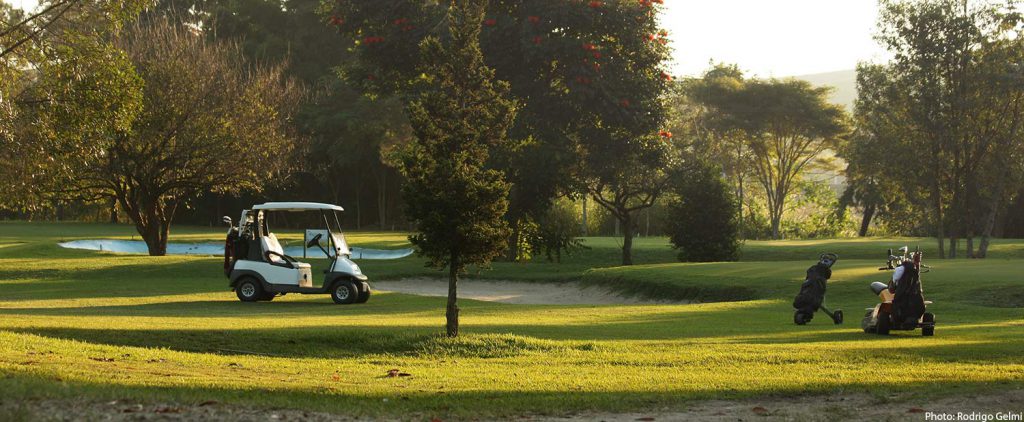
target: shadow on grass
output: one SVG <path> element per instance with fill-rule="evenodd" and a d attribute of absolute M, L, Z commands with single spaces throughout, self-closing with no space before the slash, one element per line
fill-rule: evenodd
<path fill-rule="evenodd" d="M 440 302 L 418 301 L 403 306 L 404 311 L 387 313 L 388 303 L 375 308 L 368 306 L 337 306 L 332 303 L 298 302 L 251 304 L 226 301 L 197 301 L 90 308 L 79 308 L 79 315 L 64 309 L 31 308 L 25 309 L 0 309 L 0 314 L 36 316 L 130 316 L 151 317 L 157 314 L 180 316 L 191 307 L 204 310 L 212 318 L 236 318 L 238 323 L 212 328 L 121 328 L 113 321 L 111 328 L 45 327 L 16 327 L 7 331 L 100 344 L 223 354 L 243 352 L 294 357 L 326 358 L 393 354 L 430 356 L 439 354 L 469 357 L 502 357 L 534 352 L 584 351 L 615 347 L 615 340 L 677 342 L 680 348 L 703 347 L 757 347 L 768 345 L 792 348 L 798 353 L 821 353 L 856 360 L 869 356 L 907 356 L 913 360 L 928 360 L 989 363 L 1019 359 L 1019 354 L 1007 354 L 1007 350 L 1024 350 L 1024 326 L 1007 326 L 1001 323 L 939 326 L 936 338 L 923 338 L 918 331 L 896 332 L 888 337 L 865 333 L 856 326 L 801 327 L 762 322 L 755 325 L 723 326 L 721 312 L 671 312 L 622 318 L 597 324 L 534 324 L 525 319 L 511 319 L 507 324 L 477 323 L 465 316 L 461 326 L 464 336 L 454 340 L 442 339 L 443 313 Z M 310 317 L 314 320 L 322 318 L 321 324 L 265 327 L 261 324 Z M 481 319 L 492 309 L 463 307 L 464 312 L 479 311 Z M 380 315 L 381 324 L 365 324 L 366 318 Z M 411 319 L 419 323 L 388 324 L 388 321 L 407 321 Z"/>

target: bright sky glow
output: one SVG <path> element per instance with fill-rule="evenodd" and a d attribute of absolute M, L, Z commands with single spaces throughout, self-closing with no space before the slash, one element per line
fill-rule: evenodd
<path fill-rule="evenodd" d="M 749 74 L 764 77 L 783 77 L 852 69 L 862 60 L 885 60 L 884 51 L 872 40 L 877 14 L 877 0 L 665 0 L 664 13 L 661 17 L 661 25 L 669 32 L 674 61 L 671 71 L 680 76 L 697 76 L 709 67 L 709 61 L 734 63 Z M 37 0 L 6 0 L 16 6 L 29 9 L 36 7 Z"/>
<path fill-rule="evenodd" d="M 681 76 L 698 76 L 709 67 L 709 60 L 737 64 L 749 74 L 764 77 L 783 77 L 852 69 L 862 60 L 876 61 L 885 60 L 884 50 L 879 47 L 872 38 L 877 18 L 877 0 L 664 0 L 665 12 L 661 17 L 661 26 L 668 30 L 674 57 L 673 72 Z"/>

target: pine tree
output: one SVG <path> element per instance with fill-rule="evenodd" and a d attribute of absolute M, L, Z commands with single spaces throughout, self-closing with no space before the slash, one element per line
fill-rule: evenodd
<path fill-rule="evenodd" d="M 409 239 L 428 260 L 427 266 L 449 269 L 449 284 L 446 333 L 450 338 L 458 335 L 457 281 L 468 265 L 486 265 L 504 250 L 509 231 L 503 217 L 508 207 L 509 184 L 504 181 L 502 172 L 486 167 L 490 149 L 506 143 L 506 134 L 515 119 L 517 104 L 508 98 L 509 87 L 506 83 L 494 80 L 494 71 L 485 65 L 479 44 L 479 38 L 487 0 L 453 0 L 447 15 L 449 33 L 443 44 L 437 37 L 426 38 L 420 46 L 423 55 L 425 80 L 419 94 L 409 102 L 407 110 L 416 138 L 402 160 L 402 171 L 407 180 L 403 189 L 406 205 L 406 215 L 416 223 L 418 232 Z"/>

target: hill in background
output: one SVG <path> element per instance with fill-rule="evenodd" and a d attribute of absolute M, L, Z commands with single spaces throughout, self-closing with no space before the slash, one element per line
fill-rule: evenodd
<path fill-rule="evenodd" d="M 814 74 L 795 76 L 793 78 L 807 81 L 816 86 L 830 86 L 834 88 L 830 98 L 832 102 L 846 107 L 848 111 L 852 112 L 857 94 L 856 89 L 856 72 L 854 69 Z"/>

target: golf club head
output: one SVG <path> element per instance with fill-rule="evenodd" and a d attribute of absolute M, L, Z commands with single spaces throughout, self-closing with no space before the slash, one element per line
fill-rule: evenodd
<path fill-rule="evenodd" d="M 223 222 L 230 226 L 232 223 L 233 222 L 231 217 L 227 216 L 223 216 L 222 219 Z"/>

